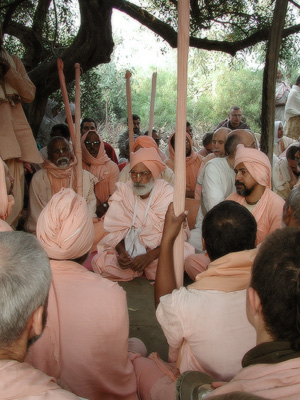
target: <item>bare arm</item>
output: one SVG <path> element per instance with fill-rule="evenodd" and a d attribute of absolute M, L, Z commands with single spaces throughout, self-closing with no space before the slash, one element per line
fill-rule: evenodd
<path fill-rule="evenodd" d="M 155 283 L 155 302 L 156 308 L 160 301 L 160 297 L 167 294 L 171 293 L 176 287 L 175 275 L 174 271 L 173 250 L 174 243 L 177 236 L 180 230 L 182 224 L 186 218 L 187 212 L 183 212 L 177 218 L 174 213 L 173 203 L 171 203 L 166 214 L 164 228 L 163 232 L 157 271 Z"/>

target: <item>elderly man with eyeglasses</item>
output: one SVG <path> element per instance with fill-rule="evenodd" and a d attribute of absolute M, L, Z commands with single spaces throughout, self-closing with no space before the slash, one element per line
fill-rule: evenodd
<path fill-rule="evenodd" d="M 41 212 L 54 194 L 59 192 L 63 187 L 76 189 L 76 172 L 75 168 L 77 161 L 71 150 L 69 142 L 64 137 L 53 137 L 48 144 L 47 149 L 48 157 L 42 165 L 42 169 L 35 173 L 30 184 L 29 197 L 29 205 L 28 212 L 25 224 L 25 230 L 29 232 L 35 233 L 37 220 Z M 83 196 L 87 203 L 89 213 L 92 217 L 96 217 L 96 197 L 94 191 L 94 187 L 98 180 L 94 175 L 87 171 L 83 170 Z"/>
<path fill-rule="evenodd" d="M 109 197 L 115 192 L 115 185 L 118 180 L 119 174 L 119 170 L 117 164 L 110 159 L 106 153 L 104 143 L 97 132 L 93 130 L 90 130 L 83 135 L 81 140 L 82 150 L 83 168 L 93 174 L 98 179 L 98 183 L 95 186 L 95 193 L 97 200 L 97 210 L 96 212 L 98 217 L 102 217 L 107 210 Z"/>
<path fill-rule="evenodd" d="M 157 178 L 166 167 L 154 148 L 142 148 L 130 155 L 130 171 L 131 181 L 124 183 L 120 182 L 116 183 L 117 189 L 109 201 L 109 208 L 104 218 L 104 228 L 107 234 L 100 242 L 98 246 L 98 254 L 93 258 L 92 263 L 93 271 L 105 277 L 115 281 L 129 281 L 145 273 L 146 277 L 151 280 L 155 278 L 165 216 L 168 206 L 173 200 L 173 187 L 163 179 Z M 185 255 L 194 254 L 194 248 L 186 242 L 185 247 Z"/>

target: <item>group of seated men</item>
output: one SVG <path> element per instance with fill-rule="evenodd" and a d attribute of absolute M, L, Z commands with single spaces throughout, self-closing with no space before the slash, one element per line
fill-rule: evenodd
<path fill-rule="evenodd" d="M 0 323 L 0 368 L 3 398 L 35 398 L 138 399 L 167 399 L 186 398 L 188 390 L 197 390 L 209 398 L 236 391 L 250 393 L 270 399 L 298 399 L 300 380 L 299 282 L 300 188 L 296 186 L 285 200 L 271 190 L 272 169 L 268 157 L 260 151 L 257 137 L 242 125 L 240 107 L 232 107 L 227 120 L 213 132 L 205 154 L 195 151 L 191 135 L 186 133 L 186 198 L 199 206 L 195 224 L 190 231 L 186 213 L 175 215 L 172 203 L 173 199 L 175 135 L 169 138 L 167 160 L 163 161 L 155 137 L 138 134 L 126 165 L 120 174 L 118 164 L 107 155 L 105 143 L 97 132 L 95 122 L 89 118 L 82 120 L 82 184 L 73 149 L 68 137 L 55 133 L 44 150 L 44 162 L 38 166 L 30 184 L 28 213 L 24 229 L 37 235 L 14 231 L 5 221 L 11 213 L 14 204 L 12 181 L 5 163 L 0 159 L 0 283 L 3 295 Z M 115 281 L 131 280 L 142 275 L 155 282 L 156 315 L 170 347 L 168 362 L 162 361 L 157 353 L 148 354 L 144 345 L 138 338 L 129 338 L 129 321 L 125 292 Z M 187 287 L 176 288 L 173 260 L 173 246 L 182 224 L 184 224 L 184 268 L 194 282 Z M 299 147 L 292 143 L 297 172 Z M 81 186 L 82 196 L 75 193 Z"/>

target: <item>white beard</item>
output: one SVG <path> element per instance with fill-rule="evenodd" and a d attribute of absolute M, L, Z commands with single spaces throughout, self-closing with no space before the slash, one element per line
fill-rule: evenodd
<path fill-rule="evenodd" d="M 66 157 L 62 157 L 57 160 L 57 167 L 60 169 L 65 169 L 69 166 L 70 162 L 70 161 L 71 160 Z"/>
<path fill-rule="evenodd" d="M 150 193 L 153 188 L 155 181 L 154 183 L 153 176 L 148 183 L 133 183 L 132 181 L 132 189 L 134 193 L 135 194 L 139 196 L 144 196 Z"/>

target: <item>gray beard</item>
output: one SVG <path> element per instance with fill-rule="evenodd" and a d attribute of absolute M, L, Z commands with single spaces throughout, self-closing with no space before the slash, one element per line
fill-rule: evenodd
<path fill-rule="evenodd" d="M 135 194 L 139 196 L 144 196 L 150 193 L 153 188 L 155 181 L 154 183 L 153 176 L 148 183 L 132 183 L 132 189 L 134 193 Z"/>

